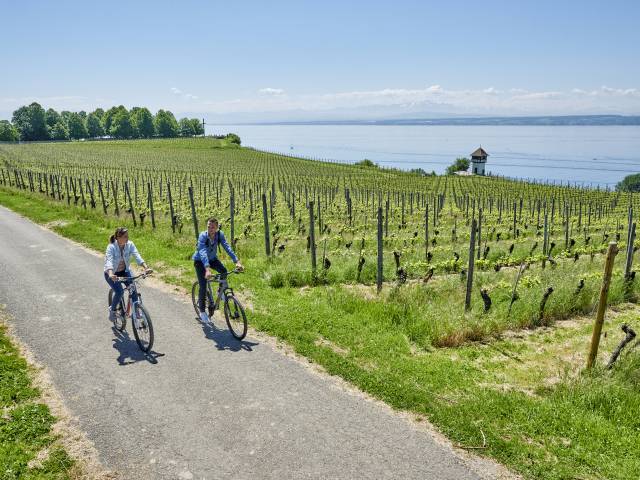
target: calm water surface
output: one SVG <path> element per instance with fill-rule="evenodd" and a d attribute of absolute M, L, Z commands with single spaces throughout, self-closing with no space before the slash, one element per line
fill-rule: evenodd
<path fill-rule="evenodd" d="M 552 126 L 548 127 L 526 126 L 403 126 L 267 125 L 263 126 L 243 125 L 209 125 L 206 134 L 234 132 L 240 135 L 243 145 L 265 150 L 299 156 L 351 163 L 367 158 L 383 166 L 405 169 L 421 168 L 441 174 L 456 157 L 467 156 L 480 145 L 490 154 L 486 171 L 504 176 L 612 187 L 626 175 L 640 172 L 640 126 Z"/>

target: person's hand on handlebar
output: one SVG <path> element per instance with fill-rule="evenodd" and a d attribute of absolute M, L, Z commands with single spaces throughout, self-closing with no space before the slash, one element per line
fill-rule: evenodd
<path fill-rule="evenodd" d="M 238 272 L 241 272 L 245 269 L 239 260 L 235 265 Z"/>
<path fill-rule="evenodd" d="M 205 279 L 210 279 L 212 275 L 211 269 L 208 267 L 206 267 L 205 272 Z"/>

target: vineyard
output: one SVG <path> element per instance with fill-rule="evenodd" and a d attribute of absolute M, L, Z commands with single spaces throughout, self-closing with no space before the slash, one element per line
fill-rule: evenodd
<path fill-rule="evenodd" d="M 288 342 L 296 351 L 390 405 L 432 421 L 454 444 L 492 457 L 528 478 L 637 478 L 640 474 L 638 376 L 637 342 L 627 348 L 611 371 L 603 365 L 622 337 L 617 327 L 623 322 L 637 329 L 638 288 L 632 263 L 636 248 L 634 214 L 639 208 L 637 195 L 556 185 L 534 184 L 487 177 L 426 177 L 395 170 L 306 160 L 239 147 L 219 139 L 192 139 L 18 144 L 0 144 L 0 203 L 94 249 L 102 251 L 115 226 L 125 225 L 148 263 L 169 283 L 188 288 L 195 278 L 191 259 L 197 230 L 204 230 L 207 217 L 216 216 L 247 270 L 234 285 L 249 308 L 249 325 Z M 589 376 L 583 373 L 606 261 L 617 243 L 608 298 L 609 309 L 598 362 Z"/>
<path fill-rule="evenodd" d="M 481 177 L 422 177 L 398 171 L 305 160 L 225 145 L 221 140 L 199 139 L 70 143 L 0 146 L 2 186 L 39 193 L 71 207 L 100 212 L 136 228 L 166 233 L 173 242 L 187 248 L 208 217 L 216 215 L 241 258 L 257 267 L 270 288 L 342 285 L 353 295 L 376 296 L 376 290 L 388 300 L 388 314 L 413 342 L 422 346 L 452 346 L 512 329 L 549 325 L 555 320 L 593 311 L 601 282 L 604 252 L 611 240 L 623 251 L 635 235 L 632 215 L 638 198 L 614 192 L 526 183 Z M 609 302 L 635 301 L 637 291 L 632 265 L 634 247 L 618 257 Z"/>

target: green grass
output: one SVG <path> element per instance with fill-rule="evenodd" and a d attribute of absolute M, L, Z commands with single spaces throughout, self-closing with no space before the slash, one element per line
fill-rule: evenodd
<path fill-rule="evenodd" d="M 582 372 L 591 330 L 591 320 L 581 319 L 558 323 L 556 327 L 532 329 L 543 289 L 554 279 L 558 289 L 549 300 L 543 323 L 552 325 L 560 319 L 591 310 L 602 263 L 586 259 L 559 265 L 555 271 L 533 267 L 525 274 L 520 299 L 514 306 L 512 316 L 506 321 L 504 296 L 508 294 L 514 272 L 505 269 L 497 274 L 479 274 L 478 283 L 491 287 L 497 310 L 484 315 L 480 300 L 474 297 L 474 310 L 465 316 L 454 298 L 463 294 L 459 275 L 440 278 L 431 284 L 414 283 L 397 288 L 387 286 L 379 297 L 370 286 L 333 284 L 311 287 L 271 286 L 273 266 L 248 246 L 238 246 L 248 272 L 234 280 L 234 289 L 248 295 L 254 310 L 248 315 L 252 326 L 288 342 L 295 351 L 398 409 L 429 419 L 457 445 L 486 447 L 473 452 L 492 457 L 527 478 L 561 479 L 572 478 L 640 478 L 640 430 L 639 357 L 636 349 L 623 356 L 612 372 L 597 368 L 588 374 Z M 98 251 L 103 251 L 113 227 L 127 221 L 47 200 L 38 195 L 0 188 L 0 203 Z M 190 256 L 194 242 L 189 233 L 173 236 L 166 227 L 156 232 L 145 226 L 132 232 L 132 237 L 147 260 L 166 281 L 187 288 L 194 278 Z M 601 365 L 622 335 L 616 327 L 624 320 L 639 331 L 638 309 L 631 307 L 607 320 L 599 361 Z M 456 332 L 462 326 L 481 341 L 440 349 L 433 344 Z M 619 272 L 611 291 L 614 302 L 623 301 Z M 586 277 L 585 293 L 575 299 L 573 293 L 579 277 Z M 495 332 L 516 331 L 503 337 Z"/>
<path fill-rule="evenodd" d="M 74 462 L 67 454 L 64 449 L 56 443 L 56 436 L 51 432 L 55 419 L 50 413 L 48 407 L 39 401 L 40 393 L 32 384 L 28 365 L 11 342 L 6 333 L 6 327 L 0 322 L 0 409 L 2 413 L 0 417 L 0 478 L 4 480 L 15 479 L 61 479 L 72 478 Z M 37 465 L 29 465 L 44 448 L 49 452 Z"/>

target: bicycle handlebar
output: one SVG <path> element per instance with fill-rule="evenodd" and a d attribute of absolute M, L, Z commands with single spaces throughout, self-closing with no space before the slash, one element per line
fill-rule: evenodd
<path fill-rule="evenodd" d="M 217 273 L 219 274 L 214 275 L 208 279 L 206 280 L 209 282 L 219 282 L 223 277 L 225 278 L 230 275 L 233 274 L 239 274 L 244 272 L 244 270 L 238 270 L 236 267 L 234 270 L 230 271 L 225 274 Z"/>
<path fill-rule="evenodd" d="M 153 270 L 150 269 L 146 272 L 144 272 L 133 277 L 117 277 L 116 281 L 121 282 L 131 281 L 136 280 L 140 278 L 145 278 L 153 273 Z"/>

